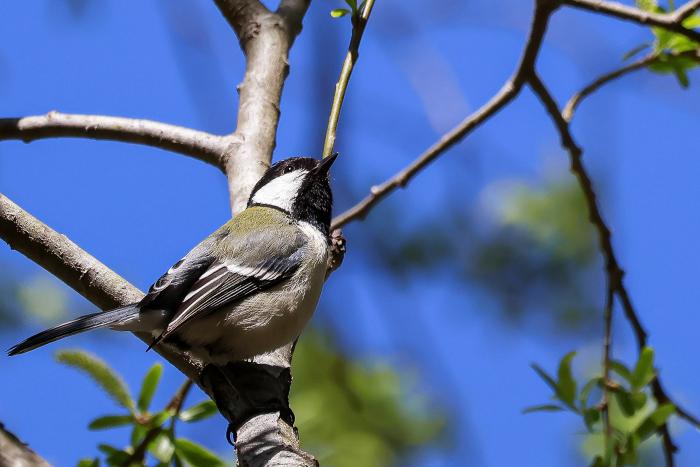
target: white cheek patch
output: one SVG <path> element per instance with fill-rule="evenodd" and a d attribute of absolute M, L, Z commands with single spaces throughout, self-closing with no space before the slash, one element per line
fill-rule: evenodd
<path fill-rule="evenodd" d="M 297 194 L 308 172 L 307 170 L 297 170 L 290 173 L 284 174 L 272 180 L 257 191 L 252 200 L 253 203 L 263 204 L 275 206 L 285 211 L 291 211 L 292 205 Z"/>

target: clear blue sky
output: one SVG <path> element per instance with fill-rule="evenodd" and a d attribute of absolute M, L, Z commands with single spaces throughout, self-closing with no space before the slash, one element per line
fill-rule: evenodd
<path fill-rule="evenodd" d="M 423 389 L 454 412 L 454 446 L 419 453 L 413 464 L 494 466 L 570 466 L 583 428 L 570 415 L 520 415 L 522 407 L 545 401 L 549 394 L 528 366 L 534 360 L 551 369 L 566 351 L 577 349 L 594 361 L 600 344 L 597 336 L 577 337 L 504 324 L 491 303 L 445 272 L 401 280 L 375 267 L 364 250 L 363 223 L 348 227 L 349 252 L 344 266 L 328 284 L 315 320 L 334 328 L 344 349 L 360 359 L 389 361 L 415 374 Z M 236 85 L 242 78 L 243 59 L 233 34 L 212 3 L 189 0 L 133 1 L 6 2 L 0 23 L 0 117 L 37 114 L 52 110 L 150 118 L 220 133 L 235 127 Z M 700 414 L 700 374 L 697 369 L 700 290 L 697 286 L 700 177 L 697 137 L 700 126 L 700 74 L 691 74 L 691 89 L 683 91 L 673 78 L 642 72 L 609 86 L 583 104 L 573 127 L 597 182 L 606 186 L 601 198 L 635 303 L 649 331 L 668 392 Z M 519 0 L 461 2 L 449 0 L 431 2 L 378 0 L 348 94 L 337 146 L 342 155 L 334 170 L 338 213 L 420 153 L 442 133 L 489 98 L 515 68 L 530 18 L 531 2 Z M 59 140 L 0 144 L 0 191 L 142 288 L 228 217 L 229 211 L 225 180 L 217 170 L 194 160 L 145 147 L 83 140 Z M 20 358 L 0 358 L 0 420 L 56 465 L 70 465 L 113 434 L 88 432 L 85 427 L 92 416 L 112 411 L 112 404 L 90 383 L 52 361 L 56 348 L 83 347 L 98 353 L 135 385 L 154 359 L 133 336 L 105 334 L 80 336 Z M 542 167 L 555 161 L 567 166 L 551 124 L 532 95 L 528 92 L 374 212 L 374 223 L 393 212 L 404 219 L 385 230 L 411 231 L 421 219 L 448 216 L 451 205 L 477 209 L 483 189 L 502 178 L 542 181 Z M 332 21 L 327 12 L 341 1 L 315 0 L 291 55 L 291 72 L 284 94 L 276 157 L 319 154 L 331 93 L 349 33 L 347 21 Z M 538 67 L 560 102 L 596 75 L 619 65 L 622 54 L 650 37 L 644 28 L 578 11 L 562 10 L 553 17 Z M 700 437 L 694 429 L 673 425 L 681 448 L 678 466 L 700 465 Z M 190 434 L 218 452 L 227 453 L 220 419 L 190 429 Z M 0 246 L 0 263 L 28 280 L 42 271 L 6 246 Z M 632 356 L 632 338 L 619 318 L 617 355 Z M 166 368 L 162 402 L 182 380 L 174 369 Z M 0 333 L 3 348 L 35 328 Z M 94 308 L 74 293 L 72 304 L 78 314 Z"/>

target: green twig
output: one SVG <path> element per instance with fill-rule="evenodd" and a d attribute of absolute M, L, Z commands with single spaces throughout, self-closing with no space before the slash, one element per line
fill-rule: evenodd
<path fill-rule="evenodd" d="M 367 0 L 361 12 L 357 11 L 352 14 L 352 33 L 348 51 L 344 60 L 340 75 L 335 87 L 335 92 L 329 117 L 327 129 L 324 143 L 323 158 L 330 156 L 333 152 L 341 109 L 349 81 L 356 62 L 359 56 L 359 46 L 375 0 Z"/>
<path fill-rule="evenodd" d="M 132 465 L 143 465 L 147 449 L 150 443 L 155 440 L 160 433 L 164 431 L 162 426 L 155 426 L 148 431 L 139 445 L 135 447 L 134 452 L 123 462 L 122 467 L 128 467 Z M 173 412 L 171 423 L 169 430 L 174 430 L 175 421 L 181 410 L 186 397 L 193 385 L 193 381 L 188 378 L 173 396 L 164 409 L 169 410 Z"/>

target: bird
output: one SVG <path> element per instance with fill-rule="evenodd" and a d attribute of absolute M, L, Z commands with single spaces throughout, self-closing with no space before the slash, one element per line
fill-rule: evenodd
<path fill-rule="evenodd" d="M 274 350 L 296 339 L 315 311 L 325 280 L 329 254 L 332 195 L 328 172 L 338 153 L 322 159 L 303 157 L 287 158 L 272 165 L 253 188 L 246 208 L 198 244 L 155 282 L 139 302 L 110 310 L 86 315 L 31 336 L 8 350 L 9 355 L 21 354 L 74 334 L 99 328 L 150 333 L 153 339 L 148 349 L 160 343 L 188 352 L 200 361 L 221 366 Z"/>

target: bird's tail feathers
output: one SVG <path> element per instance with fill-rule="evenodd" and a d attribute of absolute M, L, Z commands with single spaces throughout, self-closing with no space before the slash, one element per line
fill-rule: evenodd
<path fill-rule="evenodd" d="M 116 325 L 129 318 L 133 317 L 139 313 L 139 309 L 137 304 L 131 304 L 126 306 L 106 311 L 82 316 L 76 319 L 46 330 L 39 333 L 26 339 L 8 350 L 8 355 L 12 356 L 30 351 L 54 341 L 79 333 L 86 331 L 108 326 Z"/>

